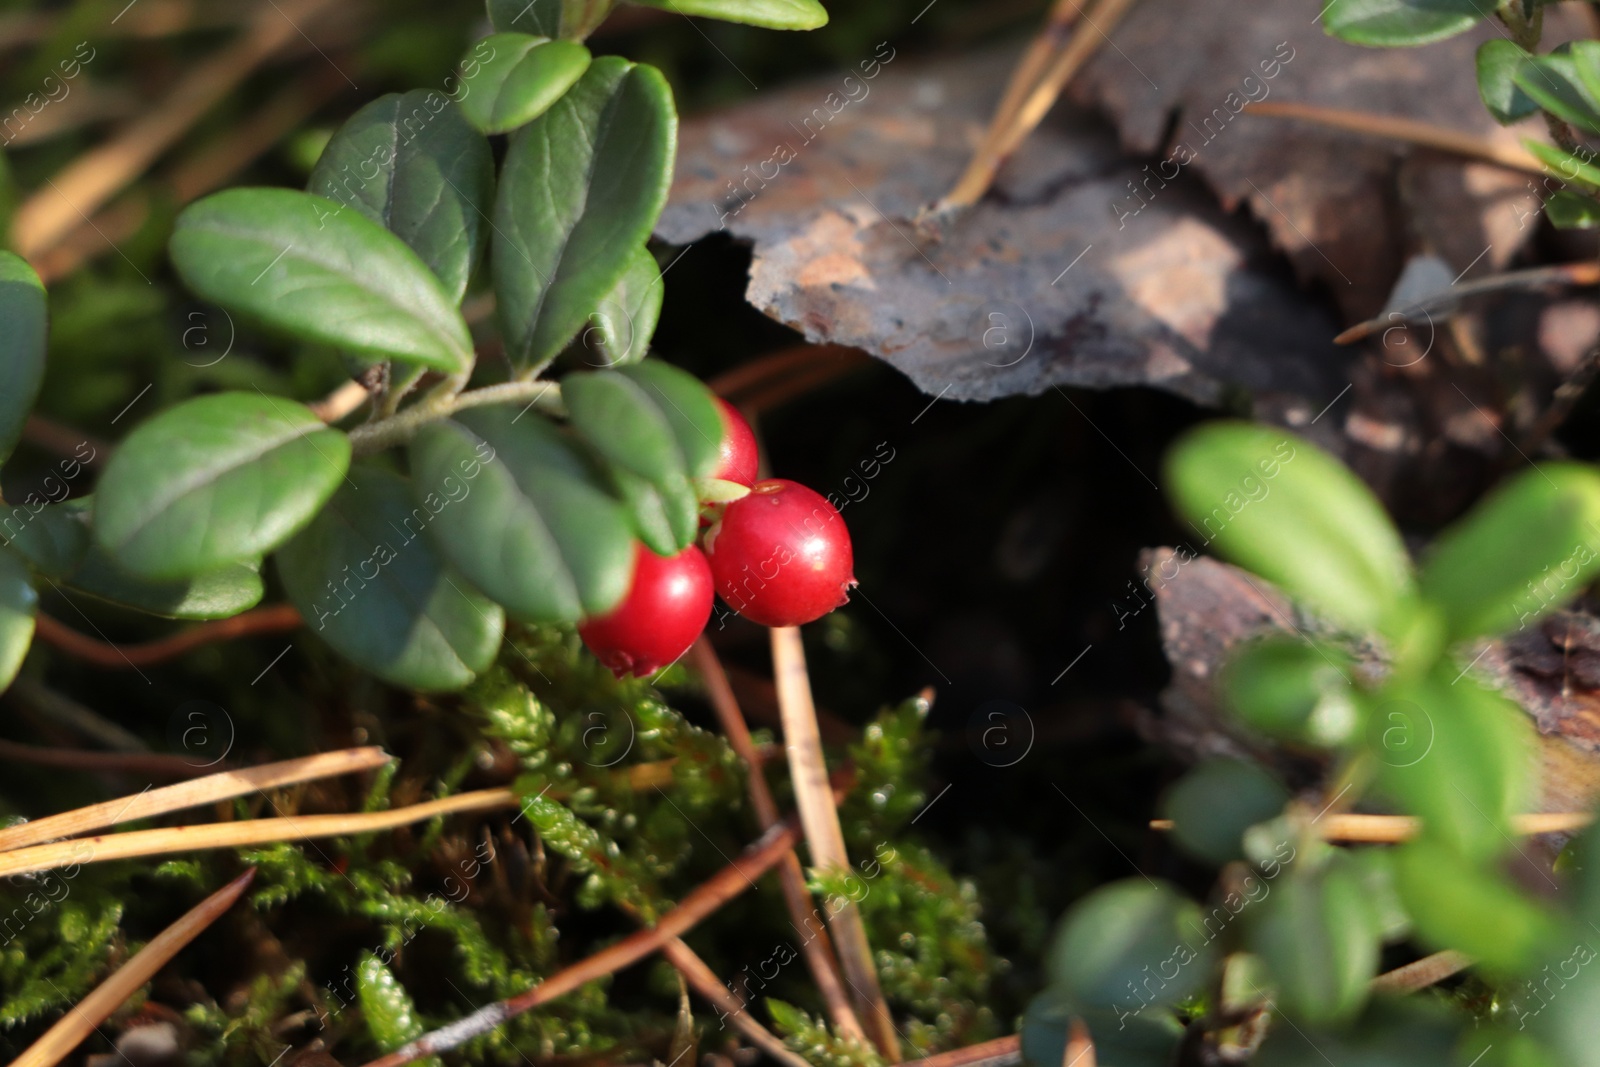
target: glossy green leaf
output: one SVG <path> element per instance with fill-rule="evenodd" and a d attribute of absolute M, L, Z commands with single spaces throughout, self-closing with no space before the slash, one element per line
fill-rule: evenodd
<path fill-rule="evenodd" d="M 285 589 L 312 631 L 356 664 L 390 683 L 427 692 L 463 688 L 492 663 L 503 632 L 504 612 L 446 563 L 426 531 L 440 511 L 455 504 L 447 499 L 416 505 L 408 480 L 380 468 L 366 465 L 351 469 L 349 479 L 308 528 L 283 547 L 275 556 Z"/>
<path fill-rule="evenodd" d="M 271 551 L 305 526 L 338 487 L 349 465 L 350 445 L 345 434 L 327 427 L 305 406 L 257 392 L 207 395 L 176 405 L 135 429 L 114 453 L 97 486 L 93 527 L 96 543 L 129 573 L 152 579 L 188 578 Z"/>
<path fill-rule="evenodd" d="M 496 33 L 475 46 L 469 60 L 488 47 L 490 56 L 478 60 L 480 68 L 461 100 L 461 108 L 472 125 L 485 134 L 503 133 L 517 128 L 540 116 L 576 83 L 590 64 L 590 52 L 580 43 L 521 33 Z"/>
<path fill-rule="evenodd" d="M 15 447 L 41 386 L 46 362 L 48 317 L 46 292 L 41 281 L 25 260 L 11 252 L 0 250 L 0 417 L 0 463 L 4 463 Z"/>
<path fill-rule="evenodd" d="M 1594 162 L 1595 157 L 1591 154 L 1581 158 L 1554 146 L 1530 140 L 1523 140 L 1524 147 L 1545 165 L 1550 174 L 1568 183 L 1579 183 L 1600 190 L 1600 166 Z"/>
<path fill-rule="evenodd" d="M 0 515 L 0 542 L 26 560 L 33 569 L 46 577 L 59 579 L 67 577 L 82 564 L 90 545 L 89 520 L 90 497 L 82 497 L 58 503 L 21 504 L 7 507 Z"/>
<path fill-rule="evenodd" d="M 411 444 L 412 489 L 421 503 L 431 493 L 450 501 L 430 526 L 430 533 L 450 563 L 516 617 L 530 622 L 572 622 L 609 611 L 626 595 L 634 557 L 633 534 L 623 507 L 606 490 L 602 477 L 559 429 L 537 413 L 519 413 L 517 406 L 491 406 L 460 412 L 454 421 L 425 426 Z"/>
<path fill-rule="evenodd" d="M 1353 661 L 1342 650 L 1289 635 L 1272 635 L 1255 640 L 1237 650 L 1224 668 L 1219 679 L 1220 689 L 1241 721 L 1269 737 L 1328 747 L 1341 745 L 1351 737 L 1359 724 L 1359 713 L 1352 694 Z"/>
<path fill-rule="evenodd" d="M 1065 1055 L 1071 1019 L 1076 1017 L 1085 1023 L 1094 1042 L 1097 1067 L 1172 1067 L 1185 1029 L 1169 1011 L 1153 1008 L 1146 1010 L 1100 1008 L 1072 1003 L 1060 990 L 1052 989 L 1039 994 L 1029 1004 L 1022 1020 L 1021 1049 L 1024 1062 L 1031 1067 L 1062 1067 L 1071 1063 Z"/>
<path fill-rule="evenodd" d="M 826 25 L 828 21 L 827 10 L 816 0 L 633 0 L 637 3 L 685 15 L 703 17 L 779 30 L 810 30 Z"/>
<path fill-rule="evenodd" d="M 425 1028 L 407 991 L 378 957 L 369 952 L 363 954 L 357 967 L 357 997 L 363 1018 L 377 1047 L 385 1053 L 390 1053 L 423 1035 Z M 425 1057 L 415 1061 L 425 1067 L 437 1067 L 439 1060 L 435 1057 Z"/>
<path fill-rule="evenodd" d="M 12 552 L 0 549 L 0 693 L 8 688 L 18 672 L 32 642 L 37 605 L 37 597 L 26 563 Z"/>
<path fill-rule="evenodd" d="M 632 257 L 626 273 L 590 316 L 589 325 L 579 337 L 580 357 L 583 363 L 592 367 L 614 367 L 637 362 L 644 358 L 658 322 L 664 294 L 664 287 L 658 264 L 647 248 L 641 246 Z"/>
<path fill-rule="evenodd" d="M 1316 870 L 1298 868 L 1269 884 L 1268 892 L 1249 914 L 1248 946 L 1266 963 L 1275 984 L 1278 1005 L 1295 1019 L 1320 1024 L 1351 1018 L 1366 1000 L 1369 983 L 1376 973 L 1380 949 L 1378 920 L 1367 900 L 1365 884 L 1346 858 L 1336 852 L 1327 864 Z"/>
<path fill-rule="evenodd" d="M 485 246 L 494 185 L 493 158 L 487 141 L 464 120 L 461 108 L 436 90 L 416 90 L 402 94 L 389 93 L 363 106 L 342 125 L 325 148 L 307 184 L 307 191 L 338 203 L 393 232 L 433 271 L 449 299 L 458 304 Z M 475 84 L 464 100 L 478 91 Z"/>
<path fill-rule="evenodd" d="M 1392 850 L 1397 888 L 1413 919 L 1417 939 L 1434 950 L 1452 949 L 1466 953 L 1494 972 L 1512 975 L 1559 945 L 1559 928 L 1552 915 L 1492 870 L 1466 859 L 1445 844 L 1424 838 Z"/>
<path fill-rule="evenodd" d="M 1437 540 L 1425 558 L 1418 582 L 1424 596 L 1441 609 L 1453 639 L 1521 630 L 1580 593 L 1600 571 L 1600 472 L 1576 463 L 1554 463 L 1523 472 L 1495 490 Z"/>
<path fill-rule="evenodd" d="M 661 360 L 648 360 L 620 368 L 616 372 L 641 388 L 654 406 L 665 418 L 683 462 L 683 469 L 691 479 L 707 477 L 716 470 L 719 459 L 719 444 L 725 428 L 714 396 L 706 385 L 689 373 Z"/>
<path fill-rule="evenodd" d="M 1589 229 L 1600 228 L 1600 200 L 1568 190 L 1559 190 L 1546 199 L 1544 206 L 1546 215 L 1556 229 Z"/>
<path fill-rule="evenodd" d="M 660 486 L 613 464 L 608 464 L 609 477 L 614 488 L 625 505 L 635 533 L 644 543 L 659 555 L 674 555 L 694 541 L 699 529 L 699 505 L 692 483 L 686 478 L 671 480 Z"/>
<path fill-rule="evenodd" d="M 1526 715 L 1504 696 L 1479 686 L 1471 676 L 1443 663 L 1434 673 L 1408 684 L 1390 685 L 1374 696 L 1365 731 L 1366 748 L 1377 771 L 1376 785 L 1409 812 L 1422 818 L 1426 835 L 1467 856 L 1485 860 L 1511 847 L 1511 815 L 1524 810 L 1530 800 L 1535 751 L 1533 730 Z"/>
<path fill-rule="evenodd" d="M 546 365 L 576 335 L 590 315 L 626 275 L 638 248 L 645 243 L 665 202 L 672 171 L 677 122 L 670 89 L 658 70 L 610 56 L 594 61 L 580 80 L 551 108 L 512 136 L 497 192 L 492 260 L 497 306 L 509 359 L 520 374 Z"/>
<path fill-rule="evenodd" d="M 344 211 L 336 201 L 289 189 L 237 187 L 200 200 L 179 215 L 169 248 L 175 266 L 189 288 L 202 298 L 292 335 L 377 359 L 392 358 L 452 373 L 471 367 L 474 356 L 470 335 L 453 299 L 427 265 L 400 238 L 357 211 Z"/>
<path fill-rule="evenodd" d="M 1575 44 L 1572 49 L 1533 57 L 1519 66 L 1514 77 L 1515 85 L 1541 107 L 1566 122 L 1591 133 L 1600 133 L 1600 57 L 1599 42 L 1587 42 L 1581 50 Z"/>
<path fill-rule="evenodd" d="M 1233 759 L 1211 759 L 1196 766 L 1174 785 L 1161 804 L 1164 817 L 1174 820 L 1173 841 L 1195 856 L 1219 865 L 1243 856 L 1241 837 L 1248 827 L 1281 813 L 1290 796 L 1285 786 L 1272 774 L 1255 764 Z"/>
<path fill-rule="evenodd" d="M 1479 20 L 1492 14 L 1495 6 L 1492 0 L 1331 0 L 1322 11 L 1323 29 L 1329 34 L 1354 44 L 1387 47 L 1398 47 L 1420 45 L 1450 37 L 1472 28 Z"/>
<path fill-rule="evenodd" d="M 1530 59 L 1529 53 L 1509 39 L 1497 37 L 1482 44 L 1476 54 L 1477 81 L 1480 95 L 1486 107 L 1497 121 L 1503 124 L 1510 124 L 1537 112 L 1538 104 L 1517 86 L 1515 80 L 1517 74 Z"/>
<path fill-rule="evenodd" d="M 1208 940 L 1200 921 L 1200 907 L 1168 886 L 1138 878 L 1111 883 L 1096 890 L 1073 905 L 1066 914 L 1048 952 L 1048 970 L 1054 985 L 1074 1002 L 1107 1008 L 1157 1007 L 1173 1004 L 1202 986 L 1208 977 Z"/>
<path fill-rule="evenodd" d="M 488 0 L 488 12 L 492 26 L 498 31 L 527 33 L 552 38 L 583 39 L 599 26 L 615 5 L 616 0 Z"/>
<path fill-rule="evenodd" d="M 1366 632 L 1392 619 L 1412 593 L 1409 561 L 1398 534 L 1372 492 L 1335 458 L 1308 442 L 1269 426 L 1218 420 L 1187 433 L 1166 456 L 1166 485 L 1178 512 L 1204 542 L 1234 562 L 1274 582 L 1292 596 L 1350 628 Z"/>

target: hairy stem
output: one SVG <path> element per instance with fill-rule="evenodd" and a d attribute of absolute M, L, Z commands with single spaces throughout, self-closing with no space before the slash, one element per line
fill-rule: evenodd
<path fill-rule="evenodd" d="M 542 381 L 514 381 L 465 392 L 448 391 L 449 382 L 411 407 L 394 415 L 356 428 L 349 435 L 353 452 L 358 455 L 370 454 L 407 441 L 421 426 L 447 417 L 457 411 L 487 404 L 525 402 L 552 413 L 561 413 L 560 387 L 556 382 Z"/>

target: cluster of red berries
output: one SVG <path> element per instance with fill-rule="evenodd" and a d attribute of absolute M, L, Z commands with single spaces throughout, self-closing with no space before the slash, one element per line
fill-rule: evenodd
<path fill-rule="evenodd" d="M 714 589 L 734 611 L 763 626 L 793 626 L 810 622 L 844 604 L 854 583 L 852 544 L 842 516 L 823 496 L 805 486 L 785 479 L 757 480 L 758 448 L 752 429 L 736 408 L 719 399 L 724 424 L 715 479 L 748 487 L 751 492 L 728 504 L 703 533 L 702 546 L 691 545 L 673 557 L 662 557 L 638 544 L 631 587 L 619 606 L 605 616 L 585 621 L 578 629 L 585 644 L 615 675 L 648 675 L 679 658 L 702 632 L 711 615 Z"/>

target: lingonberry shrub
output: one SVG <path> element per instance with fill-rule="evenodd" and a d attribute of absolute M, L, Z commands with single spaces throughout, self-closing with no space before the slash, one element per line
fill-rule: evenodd
<path fill-rule="evenodd" d="M 605 615 L 580 624 L 579 633 L 586 646 L 616 675 L 649 675 L 678 659 L 702 632 L 710 616 L 713 600 L 711 571 L 702 551 L 692 545 L 672 557 L 662 557 L 642 545 L 638 547 L 630 589 L 617 607 Z"/>
<path fill-rule="evenodd" d="M 707 533 L 704 544 L 718 594 L 734 610 L 750 620 L 767 626 L 795 626 L 814 620 L 844 604 L 854 584 L 852 543 L 842 516 L 822 495 L 794 481 L 770 478 L 756 483 L 748 495 L 729 504 L 718 522 Z"/>

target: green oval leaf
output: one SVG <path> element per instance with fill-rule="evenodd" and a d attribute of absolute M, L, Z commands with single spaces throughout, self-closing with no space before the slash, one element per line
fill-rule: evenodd
<path fill-rule="evenodd" d="M 1175 443 L 1166 460 L 1167 488 L 1176 509 L 1207 546 L 1280 586 L 1286 593 L 1349 628 L 1366 632 L 1393 618 L 1413 592 L 1409 561 L 1398 534 L 1375 497 L 1341 462 L 1311 443 L 1268 426 L 1220 420 L 1202 425 Z"/>
<path fill-rule="evenodd" d="M 1496 5 L 1490 0 L 1331 0 L 1323 11 L 1322 20 L 1325 32 L 1348 42 L 1370 46 L 1397 47 L 1421 45 L 1453 36 L 1472 28 L 1480 20 L 1492 14 Z"/>
<path fill-rule="evenodd" d="M 683 461 L 683 469 L 690 479 L 708 477 L 717 467 L 720 441 L 724 430 L 722 419 L 713 394 L 701 381 L 682 369 L 660 360 L 649 360 L 618 369 L 617 373 L 638 385 L 666 420 Z"/>
<path fill-rule="evenodd" d="M 1167 885 L 1131 878 L 1103 886 L 1074 904 L 1066 914 L 1048 952 L 1048 968 L 1055 985 L 1073 1001 L 1087 1005 L 1135 1009 L 1173 1004 L 1202 986 L 1208 977 L 1208 945 L 1198 906 Z M 1152 989 L 1145 980 L 1152 974 L 1159 974 Z"/>
<path fill-rule="evenodd" d="M 1546 199 L 1544 206 L 1546 214 L 1553 226 L 1559 229 L 1592 229 L 1600 227 L 1600 202 L 1593 197 L 1579 194 L 1569 190 L 1559 190 Z"/>
<path fill-rule="evenodd" d="M 492 260 L 495 291 L 508 357 L 519 374 L 532 374 L 556 356 L 627 272 L 637 249 L 646 241 L 665 202 L 672 172 L 677 122 L 670 89 L 657 69 L 604 56 L 551 108 L 512 136 L 497 192 Z"/>
<path fill-rule="evenodd" d="M 467 59 L 477 61 L 480 67 L 460 105 L 470 123 L 485 134 L 505 133 L 526 124 L 545 112 L 575 84 L 591 63 L 590 52 L 580 43 L 521 33 L 497 33 L 478 43 Z M 484 48 L 491 50 L 488 59 L 479 55 Z"/>
<path fill-rule="evenodd" d="M 1412 917 L 1418 939 L 1435 950 L 1453 949 L 1468 954 L 1492 971 L 1508 975 L 1520 971 L 1557 945 L 1558 925 L 1549 913 L 1500 877 L 1439 841 L 1423 838 L 1398 847 L 1392 853 L 1397 889 Z"/>
<path fill-rule="evenodd" d="M 1516 75 L 1531 58 L 1529 53 L 1509 39 L 1496 38 L 1482 44 L 1476 54 L 1476 68 L 1478 88 L 1483 102 L 1494 118 L 1502 124 L 1511 124 L 1538 111 L 1538 104 L 1516 85 Z"/>
<path fill-rule="evenodd" d="M 1256 764 L 1221 757 L 1197 765 L 1172 787 L 1161 806 L 1165 817 L 1174 821 L 1172 839 L 1188 852 L 1218 865 L 1243 857 L 1242 836 L 1249 827 L 1281 813 L 1290 796 L 1285 786 L 1273 775 Z"/>
<path fill-rule="evenodd" d="M 612 610 L 627 592 L 633 561 L 633 538 L 623 507 L 606 491 L 596 471 L 559 429 L 535 412 L 519 413 L 515 406 L 492 406 L 460 412 L 455 420 L 424 427 L 410 445 L 413 493 L 422 501 L 429 492 L 450 500 L 429 528 L 446 559 L 517 618 L 532 622 L 572 622 Z"/>
<path fill-rule="evenodd" d="M 275 554 L 279 572 L 290 599 L 306 618 L 308 628 L 359 666 L 393 684 L 428 692 L 463 688 L 492 663 L 503 633 L 504 612 L 449 566 L 425 532 L 436 516 L 431 505 L 415 505 L 407 479 L 367 464 L 351 470 L 349 480 L 308 527 Z M 441 499 L 439 509 L 454 505 Z"/>
<path fill-rule="evenodd" d="M 8 688 L 19 670 L 31 644 L 34 631 L 37 603 L 37 594 L 31 582 L 27 564 L 12 552 L 0 549 L 0 693 Z"/>
<path fill-rule="evenodd" d="M 189 288 L 204 299 L 296 336 L 375 358 L 394 358 L 453 374 L 471 366 L 474 356 L 470 334 L 452 299 L 432 272 L 400 238 L 356 211 L 343 211 L 335 201 L 289 189 L 239 187 L 198 200 L 179 215 L 169 248 L 175 266 Z"/>
<path fill-rule="evenodd" d="M 1551 145 L 1525 139 L 1523 143 L 1525 148 L 1544 164 L 1551 175 L 1565 182 L 1582 184 L 1600 191 L 1600 167 L 1593 162 L 1593 156 L 1584 159 Z"/>
<path fill-rule="evenodd" d="M 1584 42 L 1582 49 L 1575 43 L 1570 49 L 1532 57 L 1517 67 L 1513 79 L 1516 86 L 1541 107 L 1564 121 L 1590 133 L 1600 133 L 1600 47 L 1600 42 Z"/>
<path fill-rule="evenodd" d="M 1364 744 L 1377 771 L 1376 785 L 1409 812 L 1422 818 L 1425 834 L 1463 855 L 1485 860 L 1509 848 L 1512 837 L 1511 815 L 1523 811 L 1530 798 L 1535 752 L 1532 725 L 1518 706 L 1444 663 L 1434 673 L 1408 683 L 1390 685 L 1371 697 Z"/>
<path fill-rule="evenodd" d="M 1232 708 L 1244 723 L 1270 737 L 1327 747 L 1341 745 L 1351 738 L 1360 720 L 1350 681 L 1354 664 L 1340 649 L 1295 637 L 1274 635 L 1259 639 L 1239 648 L 1224 668 L 1218 681 Z"/>
<path fill-rule="evenodd" d="M 655 256 L 642 246 L 636 250 L 622 279 L 599 303 L 589 320 L 591 325 L 579 336 L 583 362 L 592 367 L 616 367 L 637 362 L 645 358 L 659 319 L 664 293 L 662 278 Z"/>
<path fill-rule="evenodd" d="M 526 33 L 552 38 L 583 39 L 601 24 L 614 7 L 616 0 L 488 0 L 487 7 L 491 24 L 497 31 Z"/>
<path fill-rule="evenodd" d="M 699 529 L 699 502 L 692 482 L 685 478 L 671 480 L 659 486 L 614 464 L 607 464 L 612 485 L 625 505 L 637 536 L 658 555 L 668 556 L 676 554 L 695 540 Z"/>
<path fill-rule="evenodd" d="M 1066 1054 L 1071 1020 L 1076 1017 L 1084 1022 L 1094 1043 L 1096 1062 L 1111 1067 L 1172 1067 L 1185 1029 L 1168 1010 L 1132 1011 L 1125 1009 L 1108 1009 L 1071 1003 L 1061 991 L 1052 988 L 1036 996 L 1028 1005 L 1022 1021 L 1021 1050 L 1024 1062 L 1031 1067 L 1073 1067 Z"/>
<path fill-rule="evenodd" d="M 114 453 L 97 487 L 93 526 L 95 540 L 122 568 L 141 577 L 156 579 L 188 578 L 271 551 L 307 524 L 343 480 L 351 455 L 346 435 L 327 427 L 304 405 L 258 393 L 224 393 L 193 399 L 167 410 L 134 430 Z"/>
<path fill-rule="evenodd" d="M 1248 944 L 1267 964 L 1277 990 L 1277 1002 L 1290 1015 L 1317 1025 L 1351 1018 L 1365 1003 L 1369 984 L 1378 966 L 1380 934 L 1377 917 L 1367 901 L 1364 881 L 1343 856 L 1334 853 L 1326 865 L 1312 872 L 1297 870 L 1267 886 L 1267 892 L 1250 916 Z"/>
<path fill-rule="evenodd" d="M 4 463 L 20 439 L 25 421 L 35 402 L 43 379 L 47 347 L 47 298 L 44 286 L 27 262 L 13 253 L 0 250 L 0 335 L 5 339 L 0 348 L 0 463 Z"/>
<path fill-rule="evenodd" d="M 713 18 L 725 21 L 781 30 L 811 30 L 827 25 L 828 13 L 818 0 L 633 0 L 638 4 L 670 11 L 685 15 Z"/>
<path fill-rule="evenodd" d="M 1600 571 L 1600 473 L 1580 464 L 1558 463 L 1523 472 L 1490 494 L 1437 540 L 1426 557 L 1418 582 L 1423 595 L 1441 609 L 1451 637 L 1457 639 L 1521 629 L 1576 596 Z"/>
<path fill-rule="evenodd" d="M 308 181 L 307 191 L 338 203 L 393 232 L 433 271 L 451 302 L 459 303 L 485 246 L 494 185 L 493 157 L 488 142 L 462 117 L 462 109 L 437 90 L 416 90 L 402 94 L 385 94 L 361 108 L 340 127 L 322 153 Z"/>

